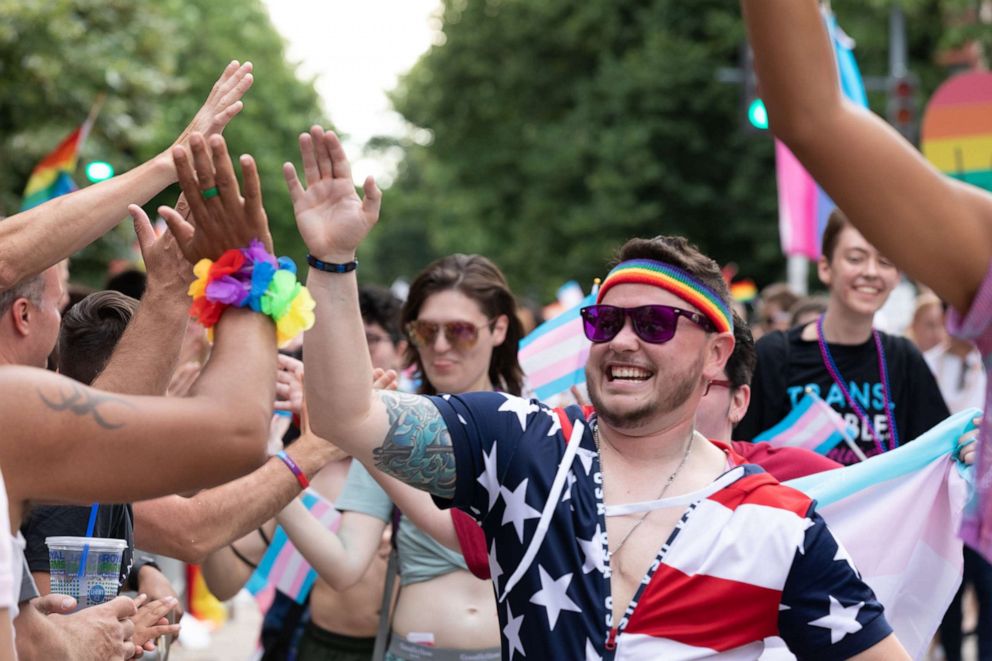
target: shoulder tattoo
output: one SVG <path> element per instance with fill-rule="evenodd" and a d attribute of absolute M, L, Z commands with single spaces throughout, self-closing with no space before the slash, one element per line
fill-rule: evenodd
<path fill-rule="evenodd" d="M 112 430 L 124 427 L 125 423 L 116 423 L 109 419 L 100 409 L 101 405 L 114 403 L 123 405 L 131 408 L 130 404 L 117 397 L 84 388 L 67 378 L 59 384 L 57 392 L 48 396 L 40 389 L 36 390 L 43 403 L 50 409 L 57 412 L 68 411 L 78 416 L 91 416 L 96 423 L 105 429 Z"/>
<path fill-rule="evenodd" d="M 406 483 L 441 497 L 452 498 L 455 492 L 455 460 L 451 438 L 443 418 L 431 402 L 422 396 L 391 392 L 381 392 L 380 396 L 386 408 L 389 425 L 387 434 L 381 446 L 372 450 L 376 467 Z"/>

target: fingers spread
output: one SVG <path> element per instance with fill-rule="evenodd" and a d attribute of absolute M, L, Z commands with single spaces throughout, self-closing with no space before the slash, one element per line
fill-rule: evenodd
<path fill-rule="evenodd" d="M 140 206 L 132 204 L 128 206 L 128 211 L 132 218 L 137 239 L 143 257 L 146 252 L 155 242 L 155 234 L 147 215 Z"/>
<path fill-rule="evenodd" d="M 177 146 L 172 151 L 173 159 L 175 164 L 180 185 L 187 202 L 195 218 L 199 220 L 207 218 L 207 208 L 202 197 L 202 193 L 193 166 L 192 158 L 188 149 L 182 146 Z"/>
<path fill-rule="evenodd" d="M 194 133 L 190 138 L 190 143 L 196 175 L 200 188 L 201 198 L 202 192 L 215 186 L 215 175 L 210 150 L 202 134 Z"/>
<path fill-rule="evenodd" d="M 325 133 L 322 127 L 316 125 L 311 128 L 310 134 L 315 148 L 318 167 L 322 178 L 334 178 L 334 166 L 331 155 L 325 144 Z"/>
<path fill-rule="evenodd" d="M 316 157 L 314 151 L 314 141 L 309 133 L 302 133 L 299 138 L 300 148 L 302 160 L 306 181 L 308 187 L 313 186 L 316 182 L 320 180 L 320 173 Z"/>
<path fill-rule="evenodd" d="M 195 230 L 192 225 L 182 218 L 178 212 L 166 206 L 161 206 L 158 210 L 159 215 L 163 217 L 181 252 L 188 261 L 194 262 L 198 259 L 193 250 L 192 244 Z"/>
<path fill-rule="evenodd" d="M 296 205 L 297 201 L 304 195 L 304 191 L 300 182 L 295 168 L 292 163 L 287 162 L 283 164 L 283 172 L 292 203 Z"/>

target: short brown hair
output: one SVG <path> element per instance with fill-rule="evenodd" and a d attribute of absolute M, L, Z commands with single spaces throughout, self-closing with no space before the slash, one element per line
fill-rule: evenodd
<path fill-rule="evenodd" d="M 411 284 L 401 317 L 403 327 L 418 317 L 421 308 L 430 295 L 449 290 L 456 290 L 477 303 L 479 307 L 488 318 L 494 320 L 503 314 L 509 319 L 504 343 L 494 348 L 490 361 L 488 376 L 494 387 L 513 395 L 521 395 L 523 385 L 523 372 L 518 359 L 518 345 L 523 336 L 523 326 L 517 314 L 516 300 L 502 272 L 492 261 L 481 255 L 454 254 L 437 260 L 424 269 Z M 413 342 L 409 342 L 406 357 L 408 363 L 416 365 L 422 376 L 421 394 L 437 394 L 436 390 L 426 377 L 420 355 Z"/>
<path fill-rule="evenodd" d="M 828 262 L 832 260 L 841 232 L 846 228 L 851 226 L 851 223 L 843 212 L 836 208 L 831 213 L 828 219 L 822 238 L 822 245 L 821 254 L 826 258 Z"/>
<path fill-rule="evenodd" d="M 99 291 L 87 296 L 69 310 L 63 316 L 58 343 L 58 364 L 59 372 L 89 386 L 105 367 L 117 344 L 134 315 L 139 305 L 137 300 L 115 291 Z"/>
<path fill-rule="evenodd" d="M 610 265 L 610 269 L 622 262 L 637 259 L 649 259 L 673 265 L 691 274 L 712 290 L 729 309 L 731 305 L 731 299 L 727 285 L 717 262 L 704 254 L 684 237 L 660 235 L 650 239 L 636 238 L 628 240 L 619 250 L 616 257 Z"/>

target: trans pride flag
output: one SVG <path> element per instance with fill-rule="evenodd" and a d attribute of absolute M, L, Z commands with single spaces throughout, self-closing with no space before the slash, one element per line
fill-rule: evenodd
<path fill-rule="evenodd" d="M 971 409 L 954 415 L 914 441 L 855 465 L 808 476 L 786 483 L 815 499 L 819 512 L 885 608 L 885 616 L 911 657 L 922 659 L 950 601 L 960 586 L 963 560 L 958 530 L 965 505 L 971 494 L 970 469 L 962 470 L 953 458 L 959 436 L 973 428 L 972 419 L 981 412 Z"/>
<path fill-rule="evenodd" d="M 585 337 L 579 312 L 582 307 L 596 303 L 596 292 L 585 297 L 580 303 L 541 325 L 520 341 L 519 348 L 519 361 L 527 379 L 527 384 L 536 399 L 544 401 L 585 382 L 585 366 L 591 343 Z"/>
<path fill-rule="evenodd" d="M 30 209 L 56 197 L 75 191 L 77 187 L 72 177 L 77 165 L 79 152 L 93 123 L 89 119 L 76 129 L 66 138 L 34 168 L 24 191 L 21 212 Z"/>
<path fill-rule="evenodd" d="M 820 257 L 820 239 L 827 220 L 835 205 L 783 143 L 776 140 L 776 169 L 778 189 L 780 237 L 783 253 L 788 256 L 805 256 L 813 261 Z M 863 107 L 868 107 L 867 97 L 861 75 L 853 53 L 853 44 L 840 28 L 833 13 L 824 17 L 834 47 L 841 85 L 844 95 L 852 102 Z"/>
<path fill-rule="evenodd" d="M 781 422 L 753 438 L 755 442 L 767 442 L 776 447 L 795 447 L 802 448 L 825 455 L 840 443 L 844 441 L 860 460 L 864 461 L 866 457 L 854 441 L 855 432 L 846 422 L 843 417 L 813 391 L 809 389 L 804 397 Z"/>
<path fill-rule="evenodd" d="M 269 547 L 258 566 L 246 585 L 246 589 L 256 597 L 272 586 L 301 604 L 305 602 L 317 577 L 317 573 L 303 557 L 289 539 L 283 528 L 278 526 Z M 336 532 L 340 523 L 340 515 L 331 502 L 321 496 L 314 491 L 309 489 L 299 496 L 304 505 L 325 527 Z"/>

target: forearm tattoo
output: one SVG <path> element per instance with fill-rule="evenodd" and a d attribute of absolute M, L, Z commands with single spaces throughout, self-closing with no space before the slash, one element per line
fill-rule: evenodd
<path fill-rule="evenodd" d="M 378 468 L 408 484 L 441 497 L 452 498 L 455 492 L 455 459 L 450 435 L 441 414 L 425 397 L 392 392 L 381 392 L 380 396 L 386 408 L 390 427 L 382 445 L 372 451 Z"/>
<path fill-rule="evenodd" d="M 98 425 L 109 430 L 118 429 L 125 426 L 125 423 L 115 423 L 109 420 L 99 409 L 101 405 L 113 403 L 121 404 L 131 408 L 130 404 L 114 396 L 102 394 L 92 390 L 88 391 L 67 379 L 65 383 L 59 385 L 59 389 L 54 398 L 49 398 L 38 388 L 38 394 L 43 403 L 54 411 L 69 411 L 79 416 L 90 415 Z"/>

